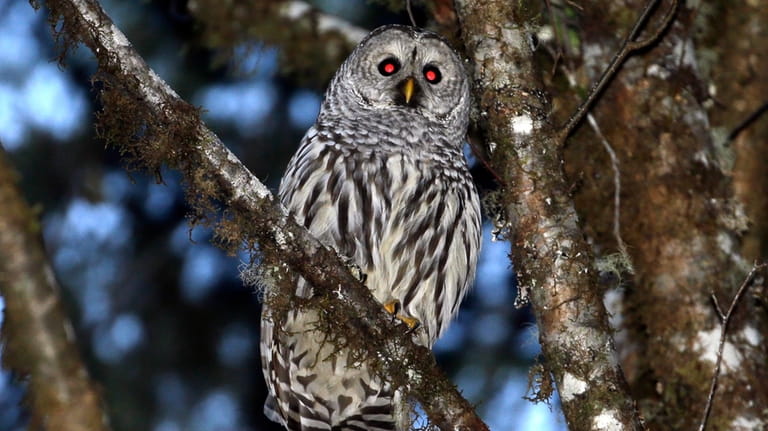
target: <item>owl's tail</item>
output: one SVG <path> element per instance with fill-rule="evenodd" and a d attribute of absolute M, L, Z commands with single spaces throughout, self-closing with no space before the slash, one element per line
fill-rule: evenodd
<path fill-rule="evenodd" d="M 285 331 L 275 331 L 271 319 L 262 319 L 262 343 L 261 356 L 264 374 L 269 393 L 263 409 L 266 416 L 291 431 L 406 431 L 410 422 L 407 410 L 399 391 L 393 391 L 390 385 L 372 374 L 363 363 L 351 367 L 345 352 L 334 352 L 334 346 L 324 342 L 324 336 L 316 331 L 303 329 L 310 325 L 304 321 L 315 322 L 318 318 L 315 314 L 306 313 L 289 313 L 285 326 Z"/>
<path fill-rule="evenodd" d="M 394 411 L 391 397 L 381 396 L 352 415 L 345 417 L 343 421 L 336 425 L 331 424 L 300 403 L 289 403 L 289 410 L 287 414 L 287 421 L 279 411 L 276 399 L 270 395 L 267 399 L 264 406 L 264 413 L 270 420 L 284 425 L 289 431 L 399 431 L 407 429 L 407 423 L 404 427 L 399 424 L 398 416 Z"/>
<path fill-rule="evenodd" d="M 358 431 L 362 430 L 385 431 L 394 431 L 399 430 L 394 415 L 392 401 L 391 397 L 379 397 L 371 404 L 360 409 L 359 413 L 349 416 L 342 421 L 339 425 L 332 428 L 333 431 Z"/>

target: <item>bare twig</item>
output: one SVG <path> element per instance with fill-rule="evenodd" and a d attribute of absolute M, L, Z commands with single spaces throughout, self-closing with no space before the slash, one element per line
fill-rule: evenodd
<path fill-rule="evenodd" d="M 710 415 L 718 382 L 727 332 L 728 326 L 734 311 L 741 298 L 751 284 L 756 273 L 764 268 L 768 267 L 768 262 L 761 264 L 754 264 L 752 268 L 745 278 L 731 302 L 727 312 L 723 314 L 722 309 L 713 293 L 712 297 L 718 316 L 722 319 L 720 339 L 719 340 L 717 357 L 711 382 L 707 401 L 699 427 L 697 431 L 704 431 L 707 425 L 708 419 Z"/>
<path fill-rule="evenodd" d="M 722 309 L 716 295 L 713 292 L 711 295 L 711 299 L 715 308 L 718 317 L 721 323 L 722 324 L 725 320 L 725 314 Z"/>
<path fill-rule="evenodd" d="M 754 122 L 762 115 L 768 111 L 768 100 L 763 105 L 759 107 L 753 112 L 730 132 L 727 138 L 726 142 L 729 142 L 733 140 L 743 131 L 747 128 Z"/>
<path fill-rule="evenodd" d="M 660 0 L 650 0 L 644 9 L 630 32 L 624 41 L 621 48 L 614 56 L 609 65 L 592 88 L 588 96 L 577 109 L 567 122 L 559 131 L 559 139 L 561 146 L 589 111 L 606 86 L 616 74 L 626 59 L 635 52 L 655 43 L 671 23 L 678 6 L 678 0 L 672 0 L 672 4 L 667 11 L 658 28 L 647 38 L 637 41 L 635 39 L 645 26 L 646 22 Z"/>
<path fill-rule="evenodd" d="M 485 157 L 483 153 L 478 146 L 472 139 L 467 139 L 468 143 L 473 155 L 482 163 L 485 168 L 494 178 L 500 186 L 504 187 L 505 183 L 497 172 L 493 168 L 490 163 Z"/>
<path fill-rule="evenodd" d="M 613 232 L 619 251 L 627 262 L 629 262 L 629 254 L 625 243 L 621 235 L 620 222 L 620 214 L 621 202 L 620 198 L 621 190 L 621 175 L 619 161 L 615 151 L 603 134 L 597 122 L 592 114 L 588 112 L 587 118 L 590 125 L 593 129 L 611 159 L 611 166 L 613 171 L 614 189 Z M 629 271 L 634 272 L 630 262 Z"/>
<path fill-rule="evenodd" d="M 620 220 L 621 198 L 621 175 L 619 159 L 615 151 L 603 134 L 596 120 L 592 114 L 588 112 L 587 118 L 590 125 L 608 154 L 611 160 L 611 167 L 613 171 L 614 193 L 613 228 L 614 237 L 617 243 L 617 247 L 620 253 L 629 264 L 628 271 L 635 272 L 629 259 L 629 254 L 626 245 L 621 235 Z M 576 79 L 573 73 L 567 67 L 563 66 L 561 68 L 572 87 L 576 87 Z"/>
<path fill-rule="evenodd" d="M 409 18 L 411 23 L 413 27 L 417 27 L 417 25 L 413 14 L 412 7 L 412 1 L 410 0 L 406 0 L 406 7 Z"/>

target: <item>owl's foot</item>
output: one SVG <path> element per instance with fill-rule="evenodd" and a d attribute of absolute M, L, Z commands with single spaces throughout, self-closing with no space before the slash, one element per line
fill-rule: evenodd
<path fill-rule="evenodd" d="M 409 332 L 416 330 L 420 326 L 420 322 L 418 319 L 400 314 L 398 314 L 401 308 L 401 303 L 397 300 L 393 300 L 384 304 L 384 309 L 395 318 L 399 320 L 403 323 L 409 328 Z"/>
<path fill-rule="evenodd" d="M 411 317 L 402 315 L 398 315 L 395 317 L 404 323 L 404 324 L 408 326 L 408 333 L 411 333 L 420 327 L 420 322 L 418 319 Z"/>
<path fill-rule="evenodd" d="M 401 306 L 400 302 L 397 300 L 393 300 L 389 302 L 388 302 L 383 305 L 385 310 L 389 313 L 389 314 L 394 315 L 400 310 Z"/>

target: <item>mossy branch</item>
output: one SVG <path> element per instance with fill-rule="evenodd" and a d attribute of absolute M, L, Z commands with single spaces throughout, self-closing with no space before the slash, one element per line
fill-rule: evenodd
<path fill-rule="evenodd" d="M 331 333 L 330 341 L 342 340 L 358 351 L 365 351 L 373 369 L 397 386 L 406 387 L 411 397 L 421 404 L 433 423 L 444 429 L 469 430 L 487 429 L 469 404 L 438 368 L 430 351 L 413 343 L 411 336 L 393 321 L 364 285 L 352 276 L 339 256 L 312 237 L 307 230 L 295 223 L 273 196 L 199 119 L 198 110 L 185 102 L 151 70 L 95 0 L 49 0 L 50 22 L 64 54 L 74 43 L 83 43 L 95 54 L 99 67 L 96 79 L 104 85 L 100 95 L 105 109 L 98 116 L 97 132 L 111 145 L 117 146 L 131 165 L 157 172 L 162 164 L 181 172 L 186 183 L 187 201 L 192 208 L 194 221 L 204 221 L 213 226 L 218 243 L 232 252 L 243 245 L 262 254 L 264 265 L 270 265 L 276 274 L 299 274 L 316 287 L 318 295 L 300 306 L 313 307 L 328 318 L 321 321 Z M 293 297 L 290 283 L 276 283 L 283 298 Z"/>

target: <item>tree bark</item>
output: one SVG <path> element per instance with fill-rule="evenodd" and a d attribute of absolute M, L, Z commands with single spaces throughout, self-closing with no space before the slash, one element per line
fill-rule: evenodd
<path fill-rule="evenodd" d="M 711 90 L 717 103 L 713 101 L 708 104 L 708 111 L 715 138 L 734 156 L 733 164 L 725 165 L 724 169 L 733 176 L 733 189 L 740 202 L 744 203 L 751 228 L 745 233 L 742 243 L 742 255 L 749 260 L 765 260 L 768 255 L 768 183 L 765 179 L 765 167 L 768 162 L 768 113 L 763 113 L 751 123 L 743 123 L 754 113 L 768 102 L 768 82 L 763 71 L 768 70 L 768 51 L 759 48 L 768 38 L 768 10 L 762 2 L 735 2 L 719 1 L 701 5 L 696 11 L 694 42 L 701 54 L 697 55 L 702 78 Z M 732 140 L 729 135 L 740 125 L 746 126 Z"/>
<path fill-rule="evenodd" d="M 53 431 L 108 431 L 109 427 L 100 392 L 91 380 L 78 352 L 72 326 L 64 311 L 59 294 L 60 290 L 44 251 L 37 216 L 24 200 L 16 184 L 17 176 L 0 146 L 0 252 L 0 292 L 5 302 L 5 317 L 2 330 L 4 346 L 3 363 L 21 377 L 28 379 L 27 397 L 31 412 L 31 429 L 43 429 Z"/>
<path fill-rule="evenodd" d="M 693 429 L 699 424 L 709 388 L 721 325 L 710 297 L 713 292 L 722 304 L 729 304 L 751 264 L 740 254 L 739 236 L 748 226 L 740 202 L 735 198 L 730 177 L 723 169 L 729 150 L 713 140 L 707 109 L 709 83 L 702 79 L 697 47 L 693 39 L 697 11 L 683 4 L 672 27 L 660 44 L 650 54 L 632 59 L 607 90 L 595 109 L 595 117 L 606 139 L 613 147 L 621 163 L 621 234 L 628 248 L 636 273 L 625 289 L 622 316 L 628 339 L 622 347 L 622 363 L 642 413 L 652 429 Z M 736 430 L 757 429 L 765 425 L 768 396 L 765 348 L 758 335 L 765 327 L 765 315 L 748 299 L 740 304 L 738 316 L 730 327 L 723 370 L 708 429 Z M 609 159 L 593 133 L 584 126 L 567 148 L 566 167 L 570 178 L 580 178 L 582 186 L 576 193 L 576 206 L 597 249 L 604 252 L 615 249 L 612 200 L 613 184 Z M 581 54 L 575 76 L 597 77 L 631 24 L 626 10 L 639 10 L 644 1 L 604 1 L 585 7 L 580 25 Z"/>
<path fill-rule="evenodd" d="M 584 239 L 562 166 L 562 155 L 557 131 L 548 120 L 549 106 L 538 70 L 534 62 L 529 29 L 538 12 L 518 2 L 500 1 L 479 2 L 462 0 L 455 2 L 466 50 L 474 62 L 475 94 L 479 104 L 479 124 L 492 157 L 491 164 L 502 182 L 502 200 L 512 245 L 514 266 L 518 271 L 521 294 L 529 296 L 537 320 L 546 369 L 555 377 L 568 427 L 574 430 L 635 430 L 643 428 L 618 363 L 589 248 Z"/>

